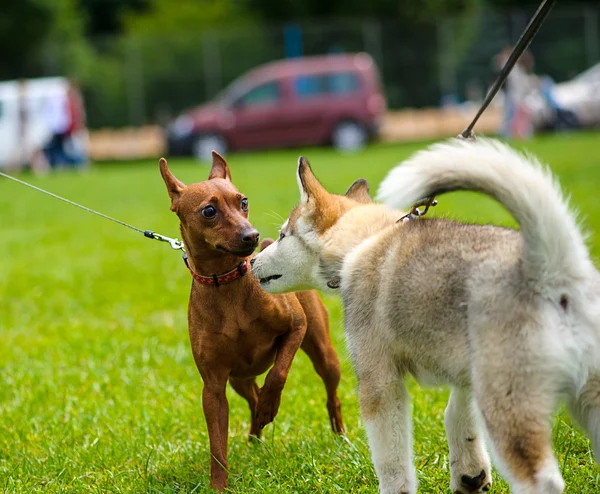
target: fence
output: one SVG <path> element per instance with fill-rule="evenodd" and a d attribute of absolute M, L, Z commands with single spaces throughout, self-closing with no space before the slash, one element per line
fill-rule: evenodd
<path fill-rule="evenodd" d="M 284 57 L 289 53 L 311 55 L 338 52 L 364 51 L 370 53 L 379 65 L 390 108 L 438 106 L 443 101 L 480 99 L 494 75 L 493 58 L 503 47 L 514 44 L 534 11 L 493 12 L 484 10 L 459 19 L 445 18 L 429 24 L 417 26 L 388 20 L 341 20 L 280 26 L 251 26 L 243 29 L 186 33 L 165 37 L 96 39 L 91 41 L 94 60 L 80 77 L 86 99 L 90 127 L 135 126 L 152 122 L 164 123 L 180 111 L 210 99 L 241 74 L 259 64 Z M 536 63 L 535 72 L 549 75 L 558 81 L 564 80 L 600 61 L 600 10 L 597 6 L 565 9 L 555 8 L 531 46 Z M 74 54 L 64 47 L 52 46 L 45 49 L 43 67 L 36 76 L 61 75 L 68 73 Z"/>

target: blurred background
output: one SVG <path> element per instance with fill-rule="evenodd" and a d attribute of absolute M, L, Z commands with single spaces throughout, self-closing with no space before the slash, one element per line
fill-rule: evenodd
<path fill-rule="evenodd" d="M 422 141 L 457 135 L 472 119 L 491 82 L 539 3 L 535 0 L 0 0 L 0 173 L 22 173 L 26 181 L 135 226 L 177 237 L 179 227 L 157 166 L 158 156 L 168 156 L 172 172 L 186 184 L 206 179 L 209 167 L 199 166 L 211 148 L 226 152 L 236 187 L 250 198 L 252 223 L 264 237 L 274 237 L 298 198 L 295 173 L 298 154 L 307 155 L 326 190 L 341 194 L 359 177 L 366 178 L 373 192 L 391 167 L 425 146 Z M 185 304 L 192 279 L 179 256 L 166 246 L 0 177 L 0 491 L 21 494 L 78 492 L 209 493 L 207 430 L 201 412 L 201 382 L 190 355 Z M 559 0 L 531 46 L 475 129 L 476 133 L 499 133 L 549 164 L 584 219 L 592 256 L 600 259 L 600 138 L 600 48 L 600 2 Z M 348 433 L 342 442 L 330 435 L 322 386 L 305 354 L 298 353 L 284 392 L 279 416 L 259 443 L 248 444 L 248 404 L 229 389 L 231 492 L 377 492 L 377 483 L 359 413 L 355 377 L 345 343 L 340 298 L 326 297 L 333 339 L 343 367 L 340 391 Z M 450 461 L 443 425 L 448 392 L 442 389 L 422 391 L 410 380 L 415 431 L 415 461 L 422 493 L 439 493 L 449 484 Z M 589 442 L 562 412 L 554 420 L 553 439 L 569 494 L 600 493 L 600 477 Z M 430 215 L 477 223 L 516 226 L 511 216 L 493 200 L 476 193 L 446 194 Z M 490 494 L 508 493 L 509 487 L 496 476 Z M 235 152 L 248 149 L 270 149 L 265 152 Z"/>
<path fill-rule="evenodd" d="M 211 148 L 222 151 L 318 144 L 333 145 L 347 152 L 361 147 L 370 140 L 418 140 L 456 134 L 468 123 L 506 56 L 506 49 L 515 43 L 538 5 L 538 0 L 378 0 L 364 1 L 182 0 L 2 0 L 0 34 L 0 168 L 19 169 L 28 167 L 41 172 L 52 166 L 70 165 L 81 166 L 92 160 L 145 158 L 166 152 L 203 158 Z M 481 132 L 501 132 L 505 137 L 526 138 L 540 131 L 563 131 L 600 125 L 600 7 L 597 1 L 560 0 L 506 86 L 477 128 Z"/>

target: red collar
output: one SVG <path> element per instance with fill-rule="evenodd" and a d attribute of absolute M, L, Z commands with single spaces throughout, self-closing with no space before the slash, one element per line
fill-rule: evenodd
<path fill-rule="evenodd" d="M 243 277 L 249 271 L 249 260 L 246 259 L 240 263 L 237 267 L 230 271 L 219 275 L 205 276 L 197 274 L 190 266 L 186 255 L 184 255 L 183 259 L 194 280 L 195 280 L 204 285 L 213 285 L 218 286 L 232 282 L 239 278 Z"/>

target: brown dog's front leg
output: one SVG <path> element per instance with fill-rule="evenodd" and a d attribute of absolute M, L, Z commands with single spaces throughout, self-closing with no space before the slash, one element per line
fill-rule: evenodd
<path fill-rule="evenodd" d="M 294 357 L 304 338 L 306 331 L 306 319 L 302 311 L 302 321 L 295 321 L 296 323 L 288 333 L 282 336 L 278 346 L 277 355 L 273 366 L 267 375 L 265 382 L 260 391 L 259 398 L 256 410 L 257 418 L 260 429 L 264 428 L 268 424 L 272 422 L 277 414 L 280 405 L 281 395 L 284 386 Z"/>
<path fill-rule="evenodd" d="M 211 462 L 211 486 L 218 491 L 222 491 L 228 486 L 227 444 L 228 436 L 228 402 L 226 396 L 226 384 L 227 380 L 226 376 L 223 382 L 205 381 L 202 397 L 202 403 L 208 431 L 210 444 Z"/>

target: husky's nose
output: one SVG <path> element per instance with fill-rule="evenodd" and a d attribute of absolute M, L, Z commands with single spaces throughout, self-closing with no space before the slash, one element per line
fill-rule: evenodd
<path fill-rule="evenodd" d="M 242 242 L 249 245 L 256 245 L 258 241 L 259 236 L 259 232 L 254 229 L 250 229 L 245 231 L 242 234 Z"/>

